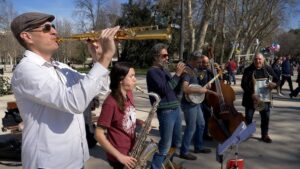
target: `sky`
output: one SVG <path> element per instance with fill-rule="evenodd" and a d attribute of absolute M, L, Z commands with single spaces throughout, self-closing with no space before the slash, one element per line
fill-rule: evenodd
<path fill-rule="evenodd" d="M 56 18 L 61 19 L 65 18 L 68 19 L 72 18 L 72 14 L 75 8 L 73 1 L 75 0 L 11 0 L 12 3 L 14 7 L 18 13 L 19 14 L 26 12 L 33 12 L 31 11 L 47 13 L 55 15 Z"/>
<path fill-rule="evenodd" d="M 62 19 L 67 19 L 72 21 L 73 16 L 75 8 L 75 0 L 7 0 L 12 2 L 14 8 L 18 13 L 19 14 L 26 12 L 33 12 L 31 11 L 37 12 L 41 12 L 50 14 L 54 15 L 57 19 L 61 20 Z M 127 2 L 127 0 L 117 0 L 122 3 Z"/>
<path fill-rule="evenodd" d="M 289 19 L 285 28 L 286 29 L 291 29 L 300 28 L 300 0 L 296 0 L 296 2 L 295 6 L 288 8 L 290 7 L 287 7 L 287 11 L 289 11 L 285 14 L 287 14 L 288 18 Z"/>
<path fill-rule="evenodd" d="M 55 15 L 56 18 L 60 20 L 65 18 L 71 21 L 73 21 L 73 17 L 75 7 L 74 2 L 76 0 L 10 0 L 13 4 L 14 7 L 19 14 L 26 12 L 34 11 L 47 13 Z M 292 7 L 286 9 L 290 12 L 287 12 L 288 18 L 289 20 L 284 25 L 284 29 L 288 30 L 291 29 L 300 28 L 300 0 L 296 0 L 297 3 Z M 126 0 L 118 0 L 122 3 L 128 1 Z"/>

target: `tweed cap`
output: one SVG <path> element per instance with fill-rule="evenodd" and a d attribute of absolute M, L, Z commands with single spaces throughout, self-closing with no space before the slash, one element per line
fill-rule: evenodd
<path fill-rule="evenodd" d="M 202 52 L 200 51 L 195 51 L 191 53 L 191 56 L 194 57 L 201 57 L 202 56 Z"/>
<path fill-rule="evenodd" d="M 11 30 L 18 41 L 20 41 L 20 36 L 19 36 L 21 32 L 26 31 L 37 28 L 38 27 L 47 21 L 51 22 L 56 18 L 52 15 L 47 14 L 43 13 L 33 12 L 27 12 L 29 13 L 24 13 L 20 15 L 13 19 L 13 20 L 11 23 Z"/>

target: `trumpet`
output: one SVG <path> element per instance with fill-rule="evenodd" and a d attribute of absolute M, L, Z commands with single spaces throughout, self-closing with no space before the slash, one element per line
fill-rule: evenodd
<path fill-rule="evenodd" d="M 169 27 L 165 29 L 158 29 L 158 26 L 146 26 L 144 27 L 136 27 L 121 29 L 117 32 L 114 38 L 116 40 L 148 40 L 152 39 L 162 40 L 166 40 L 170 41 L 171 39 L 171 27 Z M 61 37 L 57 38 L 57 42 L 59 43 L 67 41 L 78 41 L 95 40 L 99 39 L 101 36 L 101 32 L 103 31 L 99 30 L 101 31 L 88 32 L 90 33 L 77 34 L 67 37 Z"/>

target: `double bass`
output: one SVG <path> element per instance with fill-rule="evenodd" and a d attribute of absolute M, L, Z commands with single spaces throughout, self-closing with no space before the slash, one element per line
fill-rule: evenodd
<path fill-rule="evenodd" d="M 217 141 L 222 143 L 223 142 L 228 138 L 229 138 L 242 121 L 244 121 L 244 116 L 239 112 L 235 109 L 234 105 L 235 97 L 235 93 L 231 86 L 224 83 L 222 80 L 216 79 L 214 84 L 211 89 L 215 91 L 218 95 L 218 96 L 210 94 L 207 97 L 208 104 L 211 106 L 213 111 L 208 123 L 208 128 L 209 132 L 213 138 Z M 215 77 L 218 73 L 217 70 L 214 68 L 214 64 L 213 57 L 211 57 L 211 64 L 212 68 L 211 68 L 214 75 Z M 219 67 L 218 71 L 223 71 Z"/>

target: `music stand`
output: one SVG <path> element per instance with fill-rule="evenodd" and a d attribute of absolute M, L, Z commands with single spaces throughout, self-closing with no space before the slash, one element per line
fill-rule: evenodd
<path fill-rule="evenodd" d="M 240 123 L 240 124 L 234 132 L 226 141 L 221 144 L 218 145 L 216 155 L 216 159 L 222 164 L 221 169 L 223 166 L 222 161 L 223 163 L 223 155 L 228 148 L 232 146 L 236 145 L 236 149 L 235 156 L 236 162 L 237 164 L 238 148 L 238 144 L 247 139 L 256 131 L 256 126 L 255 122 L 252 122 L 250 125 L 246 126 L 247 125 L 243 122 Z"/>

